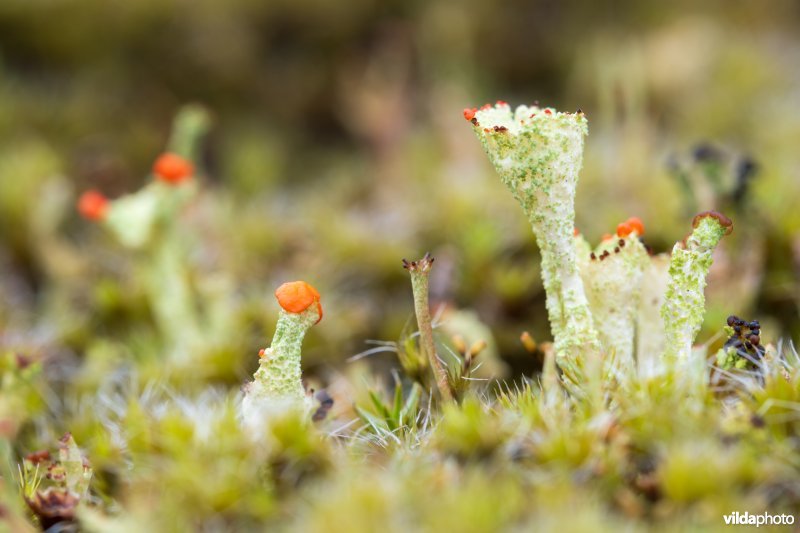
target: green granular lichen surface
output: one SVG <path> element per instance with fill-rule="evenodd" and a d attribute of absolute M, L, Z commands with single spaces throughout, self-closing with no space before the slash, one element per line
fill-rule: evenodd
<path fill-rule="evenodd" d="M 678 243 L 673 249 L 669 270 L 669 280 L 665 301 L 660 313 L 664 321 L 666 343 L 666 353 L 667 357 L 689 358 L 692 344 L 702 324 L 705 312 L 704 290 L 709 269 L 712 263 L 712 252 L 726 231 L 716 218 L 704 217 L 686 240 L 685 247 Z"/>
<path fill-rule="evenodd" d="M 579 171 L 582 163 L 583 140 L 588 131 L 587 122 L 583 114 L 570 114 L 544 110 L 534 107 L 520 106 L 513 115 L 508 106 L 498 106 L 475 114 L 478 122 L 474 129 L 502 181 L 522 207 L 531 225 L 542 255 L 542 278 L 546 293 L 546 305 L 558 355 L 573 359 L 579 351 L 599 347 L 598 340 L 577 266 L 572 238 L 575 218 L 574 201 Z M 494 126 L 503 126 L 506 130 L 495 131 Z"/>
<path fill-rule="evenodd" d="M 271 346 L 267 348 L 254 375 L 255 380 L 247 394 L 277 398 L 288 397 L 302 400 L 305 396 L 305 391 L 301 379 L 301 348 L 304 337 L 307 331 L 319 318 L 315 305 L 301 313 L 288 313 L 281 310 Z"/>

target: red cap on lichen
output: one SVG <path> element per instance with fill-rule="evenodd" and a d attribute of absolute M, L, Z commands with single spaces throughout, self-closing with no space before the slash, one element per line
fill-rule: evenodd
<path fill-rule="evenodd" d="M 716 211 L 706 211 L 696 215 L 693 220 L 692 225 L 693 228 L 697 228 L 700 222 L 703 218 L 710 217 L 715 218 L 725 230 L 725 235 L 729 235 L 733 230 L 733 223 L 729 218 L 722 214 Z"/>
<path fill-rule="evenodd" d="M 465 108 L 463 111 L 463 115 L 466 120 L 471 122 L 474 118 L 477 111 L 477 108 Z"/>
<path fill-rule="evenodd" d="M 617 235 L 620 237 L 626 237 L 635 231 L 637 235 L 642 236 L 645 231 L 644 226 L 642 222 L 638 217 L 632 217 L 617 226 Z"/>
<path fill-rule="evenodd" d="M 83 193 L 79 199 L 77 205 L 79 213 L 85 218 L 92 221 L 99 221 L 104 219 L 107 213 L 109 205 L 109 201 L 101 192 L 94 190 L 90 190 Z"/>
<path fill-rule="evenodd" d="M 303 281 L 296 281 L 283 284 L 274 292 L 280 306 L 286 311 L 290 313 L 301 313 L 316 303 L 319 316 L 318 322 L 322 319 L 323 313 L 320 301 L 320 294 L 313 286 Z"/>
<path fill-rule="evenodd" d="M 172 184 L 178 184 L 188 179 L 193 175 L 194 169 L 192 163 L 178 155 L 173 153 L 164 153 L 155 160 L 153 167 L 153 172 L 159 180 Z"/>

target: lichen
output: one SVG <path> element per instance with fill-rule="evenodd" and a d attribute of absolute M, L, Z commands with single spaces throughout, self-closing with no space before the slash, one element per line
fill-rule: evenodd
<path fill-rule="evenodd" d="M 260 359 L 259 366 L 254 375 L 254 381 L 247 384 L 242 402 L 242 416 L 245 424 L 256 428 L 273 412 L 285 409 L 301 409 L 308 410 L 311 406 L 311 398 L 307 395 L 302 382 L 301 349 L 306 332 L 321 319 L 322 311 L 318 296 L 297 312 L 286 310 L 284 306 L 293 307 L 281 298 L 286 293 L 281 291 L 288 285 L 304 284 L 304 282 L 291 282 L 280 286 L 276 293 L 282 306 L 271 345 L 259 352 Z"/>
<path fill-rule="evenodd" d="M 664 325 L 666 348 L 665 355 L 666 359 L 689 359 L 694 340 L 702 324 L 705 312 L 704 290 L 709 269 L 712 263 L 712 252 L 722 237 L 732 230 L 732 222 L 722 215 L 714 212 L 705 212 L 696 216 L 693 224 L 694 228 L 691 234 L 682 242 L 675 245 L 672 252 L 669 270 L 669 280 L 661 313 Z"/>
<path fill-rule="evenodd" d="M 622 237 L 618 236 L 605 240 L 589 255 L 589 259 L 583 266 L 581 274 L 587 289 L 587 296 L 604 355 L 604 375 L 618 377 L 623 374 L 629 376 L 633 375 L 634 363 L 634 340 L 636 316 L 643 272 L 648 263 L 648 253 L 635 234 Z"/>
<path fill-rule="evenodd" d="M 574 204 L 578 175 L 582 162 L 583 141 L 588 131 L 586 117 L 581 113 L 562 113 L 549 108 L 520 106 L 514 111 L 503 101 L 493 106 L 485 106 L 480 109 L 465 110 L 464 115 L 472 124 L 488 156 L 504 183 L 522 207 L 529 220 L 541 252 L 541 272 L 546 295 L 546 306 L 561 368 L 577 372 L 582 364 L 578 355 L 599 348 L 598 336 L 593 324 L 583 284 L 578 269 L 573 238 L 575 217 Z"/>
<path fill-rule="evenodd" d="M 665 350 L 664 324 L 661 315 L 661 309 L 664 303 L 669 277 L 670 254 L 663 253 L 649 257 L 648 263 L 643 272 L 637 313 L 636 334 L 636 356 L 639 375 L 645 377 L 654 375 L 659 372 L 661 357 Z"/>
<path fill-rule="evenodd" d="M 414 305 L 420 336 L 420 349 L 425 356 L 434 373 L 436 386 L 443 400 L 448 401 L 453 400 L 453 391 L 449 383 L 448 372 L 437 353 L 433 336 L 429 299 L 429 276 L 434 260 L 427 252 L 424 257 L 417 261 L 410 261 L 403 260 L 403 265 L 410 275 L 414 300 Z"/>

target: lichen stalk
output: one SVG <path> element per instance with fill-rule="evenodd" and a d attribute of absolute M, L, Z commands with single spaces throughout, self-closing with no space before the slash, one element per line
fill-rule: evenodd
<path fill-rule="evenodd" d="M 173 121 L 172 131 L 168 145 L 168 150 L 191 161 L 197 161 L 199 157 L 200 142 L 210 128 L 211 118 L 207 110 L 199 105 L 187 105 L 182 108 Z"/>
<path fill-rule="evenodd" d="M 304 401 L 306 396 L 304 387 L 302 383 L 301 356 L 302 343 L 309 328 L 314 325 L 319 315 L 313 306 L 302 313 L 291 313 L 281 310 L 271 344 L 263 353 L 260 359 L 259 366 L 254 375 L 254 385 L 247 394 L 265 395 L 275 398 L 287 398 L 300 402 Z"/>
<path fill-rule="evenodd" d="M 522 207 L 532 227 L 542 258 L 541 272 L 546 295 L 546 304 L 560 366 L 580 366 L 579 356 L 600 347 L 577 264 L 573 239 L 575 214 L 574 203 L 579 171 L 581 167 L 584 138 L 588 131 L 586 117 L 581 113 L 563 113 L 547 108 L 520 106 L 513 113 L 507 104 L 500 102 L 494 106 L 485 106 L 479 110 L 465 110 L 465 117 L 469 119 L 487 154 L 502 180 Z"/>
<path fill-rule="evenodd" d="M 663 253 L 650 257 L 642 276 L 641 289 L 638 305 L 636 331 L 636 356 L 639 376 L 652 377 L 659 373 L 661 357 L 665 349 L 664 327 L 660 312 L 665 300 L 665 296 L 669 280 L 669 274 L 670 254 Z"/>
<path fill-rule="evenodd" d="M 184 249 L 175 240 L 160 237 L 153 241 L 147 257 L 142 263 L 144 284 L 157 324 L 178 360 L 187 360 L 191 355 L 191 350 L 201 338 L 202 332 L 198 310 L 189 281 L 190 277 L 185 265 Z"/>
<path fill-rule="evenodd" d="M 434 259 L 430 254 L 426 253 L 424 257 L 418 261 L 410 261 L 403 260 L 403 265 L 410 273 L 415 310 L 420 338 L 420 348 L 427 358 L 433 370 L 436 384 L 442 399 L 446 401 L 452 401 L 454 396 L 449 383 L 447 371 L 438 357 L 433 336 L 432 324 L 429 305 L 429 275 Z"/>
<path fill-rule="evenodd" d="M 598 333 L 604 359 L 604 375 L 609 378 L 631 377 L 634 373 L 634 342 L 636 318 L 642 275 L 645 267 L 648 263 L 648 253 L 635 234 L 623 236 L 616 236 L 603 241 L 590 255 L 590 259 L 581 271 L 586 287 L 588 300 Z"/>
<path fill-rule="evenodd" d="M 281 308 L 274 335 L 270 346 L 259 352 L 259 366 L 254 375 L 254 381 L 247 384 L 242 402 L 242 414 L 246 425 L 256 428 L 272 413 L 289 409 L 309 410 L 311 406 L 311 398 L 307 395 L 302 382 L 301 353 L 302 343 L 308 329 L 320 321 L 322 316 L 319 293 L 305 282 L 299 281 L 282 284 L 275 293 Z"/>
<path fill-rule="evenodd" d="M 726 216 L 711 211 L 698 214 L 694 220 L 692 233 L 682 242 L 675 245 L 672 252 L 669 270 L 669 279 L 664 303 L 661 309 L 661 314 L 664 324 L 666 348 L 665 357 L 669 360 L 686 360 L 690 359 L 693 342 L 701 327 L 705 311 L 704 289 L 706 284 L 706 277 L 712 262 L 712 252 L 723 236 L 732 232 L 732 223 Z"/>

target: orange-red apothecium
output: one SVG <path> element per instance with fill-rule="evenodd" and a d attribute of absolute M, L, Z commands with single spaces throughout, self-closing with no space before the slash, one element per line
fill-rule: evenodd
<path fill-rule="evenodd" d="M 164 153 L 157 158 L 153 166 L 153 172 L 159 180 L 175 185 L 179 184 L 186 180 L 191 178 L 194 172 L 194 168 L 191 162 L 176 154 L 172 153 Z"/>
<path fill-rule="evenodd" d="M 284 310 L 290 313 L 300 313 L 312 306 L 316 304 L 319 316 L 318 322 L 322 319 L 323 313 L 320 301 L 320 294 L 313 286 L 303 281 L 286 282 L 276 289 L 275 294 L 279 304 Z"/>

